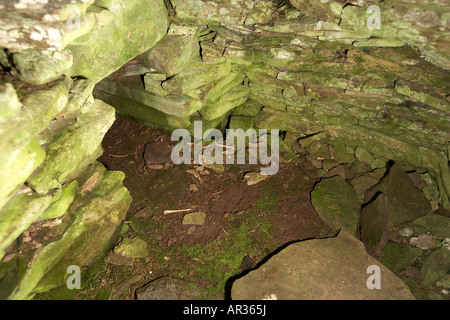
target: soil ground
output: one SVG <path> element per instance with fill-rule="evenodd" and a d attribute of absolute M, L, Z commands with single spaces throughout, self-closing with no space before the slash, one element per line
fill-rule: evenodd
<path fill-rule="evenodd" d="M 146 144 L 157 141 L 163 141 L 169 146 L 174 144 L 168 135 L 148 128 L 135 122 L 118 117 L 116 121 L 105 137 L 103 143 L 104 155 L 98 160 L 110 170 L 124 172 L 126 176 L 124 183 L 134 199 L 128 213 L 126 222 L 130 227 L 126 237 L 138 236 L 146 241 L 150 254 L 147 258 L 135 259 L 132 265 L 127 266 L 104 263 L 89 288 L 77 294 L 79 299 L 134 299 L 136 289 L 159 277 L 168 276 L 190 281 L 201 290 L 203 299 L 225 299 L 229 279 L 256 266 L 279 248 L 291 242 L 315 237 L 326 234 L 327 230 L 310 203 L 310 192 L 317 178 L 311 164 L 302 159 L 288 164 L 281 161 L 278 173 L 253 186 L 248 186 L 243 179 L 245 172 L 260 170 L 260 165 L 225 165 L 223 173 L 197 165 L 175 165 L 159 170 L 148 170 L 144 168 L 143 152 Z M 183 225 L 182 220 L 186 212 L 163 213 L 167 210 L 186 210 L 206 212 L 206 219 L 203 225 Z M 136 279 L 135 283 L 124 286 L 120 284 L 132 278 Z"/>

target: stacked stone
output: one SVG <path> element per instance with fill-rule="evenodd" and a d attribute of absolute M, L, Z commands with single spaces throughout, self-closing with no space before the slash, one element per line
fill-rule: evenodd
<path fill-rule="evenodd" d="M 418 171 L 426 184 L 422 190 L 434 206 L 450 207 L 449 143 L 448 60 L 448 5 L 442 0 L 394 1 L 362 0 L 355 1 L 189 0 L 63 0 L 49 3 L 14 0 L 0 5 L 0 63 L 14 77 L 0 82 L 0 170 L 4 179 L 0 191 L 0 293 L 9 298 L 30 298 L 40 292 L 64 286 L 67 265 L 91 266 L 116 240 L 131 198 L 122 184 L 123 173 L 106 171 L 96 160 L 102 152 L 100 142 L 114 120 L 114 106 L 120 113 L 153 127 L 169 131 L 179 128 L 192 128 L 194 120 L 203 120 L 203 128 L 279 129 L 285 132 L 283 146 L 305 148 L 312 160 L 322 161 L 324 173 L 351 165 L 377 181 L 384 172 L 387 160 L 394 160 L 408 171 Z M 24 233 L 31 225 L 46 226 L 32 230 L 46 241 L 33 244 Z M 364 186 L 357 196 L 369 188 Z"/>
<path fill-rule="evenodd" d="M 108 171 L 96 160 L 102 153 L 101 141 L 115 119 L 115 109 L 101 100 L 94 99 L 92 92 L 96 83 L 116 70 L 127 61 L 147 50 L 162 38 L 167 29 L 167 10 L 163 0 L 147 1 L 101 1 L 87 0 L 81 1 L 67 0 L 54 2 L 11 1 L 1 5 L 0 18 L 0 62 L 5 78 L 0 79 L 0 169 L 2 180 L 0 191 L 0 296 L 4 299 L 29 299 L 39 293 L 52 289 L 59 290 L 64 294 L 75 294 L 66 287 L 68 267 L 72 265 L 82 269 L 83 281 L 87 281 L 89 272 L 97 262 L 101 262 L 125 229 L 122 222 L 131 203 L 131 196 L 123 185 L 124 173 Z"/>
<path fill-rule="evenodd" d="M 148 125 L 169 131 L 179 127 L 190 128 L 194 120 L 203 120 L 205 128 L 243 128 L 281 129 L 297 139 L 323 133 L 315 139 L 331 148 L 335 159 L 342 163 L 369 162 L 371 170 L 383 171 L 389 159 L 401 163 L 403 167 L 429 174 L 440 196 L 433 198 L 434 204 L 450 208 L 450 173 L 448 165 L 448 133 L 450 128 L 448 94 L 449 64 L 445 49 L 449 43 L 448 27 L 444 21 L 449 8 L 441 0 L 419 5 L 416 1 L 382 1 L 233 1 L 173 0 L 171 4 L 174 15 L 167 35 L 156 46 L 140 56 L 129 66 L 99 84 L 95 92 L 98 97 L 117 107 L 122 113 Z M 149 72 L 139 73 L 143 68 L 150 68 Z"/>

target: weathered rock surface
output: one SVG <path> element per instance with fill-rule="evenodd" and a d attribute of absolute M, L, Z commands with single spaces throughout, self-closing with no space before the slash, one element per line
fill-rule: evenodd
<path fill-rule="evenodd" d="M 361 216 L 362 239 L 369 250 L 381 249 L 390 239 L 392 228 L 410 221 L 414 238 L 429 232 L 436 242 L 430 249 L 434 253 L 444 237 L 448 237 L 448 219 L 428 213 L 442 207 L 450 209 L 449 129 L 449 61 L 448 4 L 442 1 L 324 1 L 294 0 L 283 2 L 268 0 L 194 0 L 149 1 L 87 0 L 27 1 L 12 0 L 0 3 L 0 170 L 3 181 L 0 190 L 0 258 L 15 266 L 19 258 L 29 263 L 18 279 L 13 267 L 1 280 L 2 297 L 27 298 L 61 284 L 63 266 L 67 260 L 87 267 L 117 240 L 115 231 L 130 200 L 121 186 L 121 176 L 98 168 L 83 178 L 82 174 L 102 153 L 100 142 L 114 119 L 114 110 L 93 96 L 116 108 L 117 113 L 154 128 L 170 132 L 179 128 L 193 129 L 194 121 L 202 120 L 204 129 L 280 129 L 292 141 L 302 138 L 300 147 L 325 181 L 347 180 L 355 188 L 356 196 L 346 181 L 316 205 L 334 216 L 320 215 L 328 224 L 354 232 L 357 228 L 356 207 L 364 204 Z M 48 235 L 45 242 L 36 244 L 36 260 L 30 260 L 31 251 L 19 254 L 14 242 L 36 222 L 53 219 L 64 222 L 53 237 Z M 386 163 L 393 160 L 409 172 L 417 172 L 415 184 L 395 166 L 383 180 L 372 186 L 386 172 Z M 88 209 L 112 223 L 94 227 L 85 221 L 78 223 L 79 214 L 91 222 Z M 437 278 L 427 273 L 442 261 L 433 257 L 423 272 L 427 284 L 433 285 Z M 280 140 L 282 157 L 288 162 L 298 157 L 291 149 L 295 144 L 285 144 Z M 88 235 L 93 236 L 96 248 L 85 246 Z M 86 250 L 91 258 L 81 259 L 77 250 Z M 106 199 L 113 194 L 118 195 L 114 205 Z M 118 188 L 109 190 L 106 185 L 110 182 Z M 89 233 L 77 227 L 89 225 Z"/>
<path fill-rule="evenodd" d="M 167 31 L 168 22 L 167 11 L 163 0 L 153 0 L 144 2 L 136 0 L 127 1 L 126 5 L 121 5 L 114 1 L 98 1 L 96 4 L 105 8 L 111 12 L 114 17 L 104 26 L 99 27 L 84 35 L 82 41 L 80 39 L 67 47 L 73 55 L 73 66 L 65 73 L 70 76 L 82 76 L 95 81 L 99 81 L 118 69 L 126 62 L 146 51 L 157 43 L 164 36 Z"/>
<path fill-rule="evenodd" d="M 440 280 L 445 278 L 450 269 L 450 249 L 443 247 L 432 252 L 426 259 L 420 271 L 421 275 L 423 279 L 423 285 L 428 287 L 433 285 Z"/>
<path fill-rule="evenodd" d="M 124 257 L 133 258 L 143 258 L 149 255 L 149 253 L 147 249 L 147 243 L 143 240 L 139 238 L 135 238 L 131 239 L 129 238 L 125 238 L 118 246 L 114 248 L 114 253 L 118 254 Z"/>
<path fill-rule="evenodd" d="M 255 300 L 262 299 L 274 294 L 279 300 L 323 300 L 341 300 L 345 299 L 356 300 L 366 300 L 379 299 L 383 300 L 414 299 L 407 286 L 395 275 L 378 261 L 366 253 L 363 243 L 342 230 L 336 238 L 308 240 L 292 244 L 273 256 L 265 263 L 255 270 L 234 282 L 231 291 L 232 299 L 237 300 L 246 299 Z M 367 284 L 370 275 L 367 271 L 368 267 L 374 265 L 379 266 L 381 275 L 381 289 L 368 289 Z"/>
<path fill-rule="evenodd" d="M 59 133 L 58 137 L 47 145 L 47 157 L 44 166 L 33 174 L 28 180 L 28 184 L 35 190 L 41 193 L 45 193 L 52 189 L 56 188 L 74 173 L 84 168 L 89 162 L 86 165 L 86 159 L 89 159 L 96 151 L 99 147 L 104 136 L 112 124 L 115 118 L 115 113 L 113 108 L 100 100 L 96 100 L 89 110 L 82 114 L 73 125 L 69 126 Z"/>
<path fill-rule="evenodd" d="M 425 227 L 433 236 L 441 238 L 446 238 L 444 237 L 450 238 L 450 217 L 445 216 L 434 213 L 431 213 L 423 217 L 417 219 L 413 221 L 414 224 Z"/>
<path fill-rule="evenodd" d="M 68 214 L 62 219 L 61 224 L 66 229 L 56 227 L 46 231 L 59 234 L 60 238 L 55 238 L 46 245 L 34 250 L 27 252 L 28 261 L 27 268 L 20 275 L 8 299 L 30 299 L 36 294 L 61 286 L 65 286 L 67 267 L 73 265 L 80 267 L 90 267 L 95 262 L 105 257 L 107 252 L 118 239 L 121 225 L 131 201 L 130 193 L 123 185 L 124 173 L 107 171 L 101 164 L 97 163 L 88 168 L 86 172 L 77 179 L 84 192 L 79 193 L 68 210 Z M 92 237 L 93 233 L 97 237 Z M 69 290 L 66 286 L 64 290 Z"/>
<path fill-rule="evenodd" d="M 140 55 L 138 59 L 152 68 L 169 76 L 170 76 L 180 73 L 187 65 L 191 61 L 200 56 L 200 47 L 197 39 L 194 37 L 172 36 L 168 35 L 150 50 Z"/>
<path fill-rule="evenodd" d="M 336 230 L 342 228 L 348 232 L 357 235 L 359 227 L 360 204 L 353 187 L 340 176 L 335 176 L 335 177 L 324 179 L 318 182 L 311 193 L 311 202 L 322 220 L 332 228 Z"/>
<path fill-rule="evenodd" d="M 360 220 L 360 227 L 361 239 L 364 243 L 368 251 L 372 253 L 383 248 L 387 242 L 388 239 L 387 234 L 388 229 L 387 225 L 388 221 L 387 198 L 385 194 L 381 193 L 369 204 L 365 206 L 361 211 Z"/>
<path fill-rule="evenodd" d="M 415 219 L 426 215 L 431 212 L 431 207 L 428 200 L 414 185 L 411 179 L 398 164 L 394 164 L 389 170 L 387 174 L 380 182 L 369 189 L 365 195 L 365 202 L 369 203 L 373 197 L 382 192 L 386 197 L 385 205 L 387 223 L 387 227 L 395 226 Z"/>
<path fill-rule="evenodd" d="M 407 245 L 391 242 L 387 242 L 382 251 L 383 252 L 381 260 L 383 264 L 387 267 L 393 272 L 397 274 L 408 266 L 412 265 L 421 255 L 422 251 L 418 248 L 411 247 Z"/>

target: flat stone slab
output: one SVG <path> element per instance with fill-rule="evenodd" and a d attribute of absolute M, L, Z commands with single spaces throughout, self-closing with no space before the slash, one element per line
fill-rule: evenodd
<path fill-rule="evenodd" d="M 342 230 L 337 237 L 332 238 L 307 240 L 290 245 L 272 257 L 260 267 L 234 282 L 232 286 L 231 297 L 235 300 L 255 300 L 273 298 L 280 300 L 406 300 L 414 298 L 406 284 L 378 261 L 366 252 L 364 246 L 360 241 Z M 372 278 L 377 274 L 372 271 L 368 273 L 368 268 L 372 266 L 379 266 L 380 289 L 369 289 L 367 284 L 373 284 Z"/>

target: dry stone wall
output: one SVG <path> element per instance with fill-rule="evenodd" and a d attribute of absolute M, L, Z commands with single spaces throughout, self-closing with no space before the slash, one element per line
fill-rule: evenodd
<path fill-rule="evenodd" d="M 167 31 L 168 15 L 164 1 L 77 1 L 63 0 L 46 2 L 20 1 L 7 1 L 1 3 L 0 52 L 2 70 L 0 84 L 1 115 L 0 120 L 0 166 L 3 180 L 0 192 L 0 294 L 3 299 L 29 299 L 41 292 L 66 288 L 67 267 L 72 265 L 81 268 L 86 276 L 97 262 L 101 261 L 126 229 L 122 222 L 132 200 L 128 191 L 123 185 L 124 173 L 107 171 L 96 159 L 102 154 L 101 141 L 115 119 L 115 108 L 91 96 L 95 84 L 116 70 L 129 60 L 149 49 L 163 37 Z"/>
<path fill-rule="evenodd" d="M 95 96 L 116 107 L 121 113 L 150 126 L 169 131 L 179 127 L 192 129 L 194 120 L 202 120 L 205 128 L 244 128 L 279 129 L 289 134 L 291 143 L 296 137 L 305 148 L 312 139 L 332 148 L 331 157 L 341 163 L 367 163 L 371 169 L 384 173 L 388 160 L 398 161 L 408 171 L 418 171 L 431 177 L 432 183 L 427 183 L 427 190 L 438 190 L 439 196 L 432 192 L 427 193 L 434 206 L 450 207 L 450 173 L 448 166 L 449 103 L 448 98 L 449 64 L 446 50 L 449 46 L 448 6 L 441 1 L 342 1 L 202 1 L 176 0 L 168 7 L 172 17 L 166 37 L 152 48 L 111 76 L 100 82 L 95 89 Z"/>
<path fill-rule="evenodd" d="M 420 172 L 421 189 L 435 210 L 439 205 L 450 210 L 449 129 L 449 5 L 444 0 L 400 1 L 354 0 L 350 1 L 268 0 L 73 0 L 41 1 L 7 0 L 0 3 L 0 102 L 0 170 L 3 179 L 0 189 L 0 290 L 3 298 L 17 299 L 30 298 L 41 292 L 64 287 L 67 276 L 65 268 L 68 264 L 89 268 L 103 257 L 125 229 L 121 223 L 132 200 L 122 183 L 123 173 L 107 171 L 96 159 L 102 154 L 101 141 L 114 120 L 116 112 L 152 127 L 168 131 L 179 128 L 192 129 L 194 120 L 203 120 L 203 128 L 282 129 L 281 141 L 288 156 L 296 148 L 306 148 L 312 157 L 323 162 L 325 172 L 342 164 L 355 166 L 378 181 L 390 160 L 400 163 L 405 170 Z M 30 232 L 44 239 L 43 243 L 30 240 Z"/>

